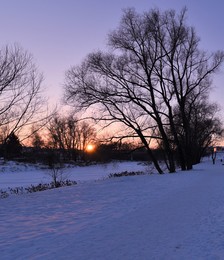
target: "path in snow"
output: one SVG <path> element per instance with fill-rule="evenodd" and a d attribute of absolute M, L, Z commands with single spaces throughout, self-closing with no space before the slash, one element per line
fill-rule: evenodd
<path fill-rule="evenodd" d="M 192 259 L 224 259 L 224 168 L 221 164 L 213 166 L 209 163 L 200 165 L 193 171 L 184 173 L 117 178 L 89 183 L 17 197 L 13 196 L 0 201 L 0 245 L 1 259 L 77 259 L 81 260 L 92 259 L 103 260 L 130 259 Z"/>

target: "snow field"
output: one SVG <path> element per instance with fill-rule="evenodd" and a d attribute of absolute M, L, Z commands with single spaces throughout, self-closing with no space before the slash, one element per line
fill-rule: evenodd
<path fill-rule="evenodd" d="M 107 260 L 125 259 L 129 260 L 146 259 L 224 259 L 224 167 L 219 161 L 213 166 L 210 160 L 197 165 L 191 172 L 180 172 L 175 174 L 134 176 L 84 182 L 74 186 L 17 196 L 13 196 L 0 200 L 0 245 L 1 259 L 73 259 L 84 260 L 88 259 Z M 133 171 L 133 165 L 126 165 L 126 170 Z"/>

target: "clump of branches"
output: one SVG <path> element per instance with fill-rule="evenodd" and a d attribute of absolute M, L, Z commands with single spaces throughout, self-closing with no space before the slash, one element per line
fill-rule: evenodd
<path fill-rule="evenodd" d="M 78 183 L 75 181 L 70 180 L 66 179 L 68 180 L 54 182 L 48 183 L 44 183 L 46 184 L 41 183 L 37 185 L 32 185 L 26 188 L 22 187 L 9 188 L 5 191 L 6 190 L 0 190 L 0 199 L 7 198 L 10 194 L 13 195 L 21 195 L 27 193 L 31 193 L 48 190 L 51 189 L 62 187 L 75 185 Z"/>
<path fill-rule="evenodd" d="M 145 173 L 141 171 L 122 171 L 124 172 L 117 173 L 113 173 L 109 174 L 109 178 L 119 177 L 130 176 L 145 175 Z"/>

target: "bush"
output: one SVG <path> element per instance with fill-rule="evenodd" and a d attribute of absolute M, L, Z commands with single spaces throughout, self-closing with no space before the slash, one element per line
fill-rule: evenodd
<path fill-rule="evenodd" d="M 0 199 L 2 198 L 6 198 L 10 195 L 5 191 L 4 191 L 0 190 Z"/>
<path fill-rule="evenodd" d="M 55 188 L 69 186 L 76 185 L 77 183 L 76 181 L 66 180 L 65 181 L 61 181 L 56 183 L 52 182 L 47 184 L 43 184 L 41 183 L 35 186 L 36 185 L 32 185 L 26 188 L 22 187 L 8 188 L 8 190 L 6 191 L 0 190 L 0 199 L 7 198 L 10 194 L 14 194 L 18 195 L 26 193 L 30 193 L 42 191 Z"/>
<path fill-rule="evenodd" d="M 113 173 L 109 174 L 109 178 L 116 177 L 131 176 L 139 175 L 143 175 L 146 173 L 139 171 L 135 172 L 131 171 L 133 172 L 124 171 L 124 172 L 117 173 Z"/>

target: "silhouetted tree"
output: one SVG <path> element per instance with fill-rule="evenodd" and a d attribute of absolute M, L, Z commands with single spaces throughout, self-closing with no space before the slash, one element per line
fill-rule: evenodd
<path fill-rule="evenodd" d="M 20 155 L 21 154 L 22 146 L 17 136 L 13 133 L 11 133 L 3 145 L 4 151 L 4 157 L 7 159 L 12 159 Z"/>
<path fill-rule="evenodd" d="M 124 13 L 119 28 L 110 33 L 108 42 L 111 48 L 110 52 L 106 53 L 99 51 L 95 53 L 91 53 L 81 65 L 70 69 L 66 74 L 66 80 L 65 85 L 67 102 L 81 108 L 97 108 L 95 115 L 96 119 L 108 122 L 108 125 L 119 122 L 123 124 L 130 137 L 138 137 L 144 145 L 158 172 L 163 172 L 150 145 L 151 140 L 162 140 L 165 156 L 167 160 L 167 166 L 170 172 L 175 172 L 175 156 L 177 152 L 182 170 L 191 169 L 194 160 L 191 152 L 194 147 L 192 136 L 192 126 L 191 113 L 201 98 L 209 93 L 212 75 L 218 70 L 224 59 L 224 53 L 219 51 L 209 55 L 199 49 L 199 40 L 194 29 L 186 24 L 186 8 L 177 15 L 174 10 L 162 12 L 156 9 L 140 14 L 132 9 L 126 9 Z"/>
<path fill-rule="evenodd" d="M 45 144 L 44 141 L 41 136 L 38 132 L 35 132 L 32 136 L 32 146 L 37 149 L 39 149 L 45 146 L 43 145 Z"/>
<path fill-rule="evenodd" d="M 193 102 L 188 109 L 190 110 L 188 119 L 189 121 L 189 138 L 188 142 L 189 142 L 191 149 L 188 156 L 192 159 L 191 164 L 199 163 L 202 157 L 205 153 L 208 147 L 213 145 L 213 140 L 214 142 L 215 137 L 219 137 L 222 136 L 223 128 L 221 119 L 216 115 L 219 110 L 217 104 L 210 103 L 207 96 L 202 96 L 202 98 L 197 100 L 197 102 Z M 183 131 L 182 121 L 180 113 L 179 115 L 175 120 L 176 127 L 178 135 L 180 142 L 186 146 L 185 141 L 186 143 L 185 131 Z M 188 153 L 188 150 L 184 151 Z"/>
<path fill-rule="evenodd" d="M 78 154 L 75 153 L 79 152 L 83 156 L 87 145 L 96 138 L 96 134 L 95 129 L 86 122 L 80 122 L 75 118 L 71 115 L 67 116 L 61 116 L 56 115 L 52 119 L 49 124 L 48 129 L 48 143 L 49 147 L 51 147 L 55 149 L 59 149 L 64 152 L 66 151 L 66 154 L 70 154 L 70 159 Z"/>
<path fill-rule="evenodd" d="M 27 128 L 29 125 L 35 122 L 40 122 L 48 117 L 46 112 L 47 108 L 45 99 L 41 93 L 41 86 L 43 79 L 43 75 L 39 73 L 33 61 L 33 57 L 26 51 L 17 45 L 11 46 L 8 45 L 0 49 L 0 121 L 0 129 L 7 127 L 7 136 L 11 133 L 22 134 L 29 135 Z M 27 131 L 22 131 L 25 127 Z"/>

